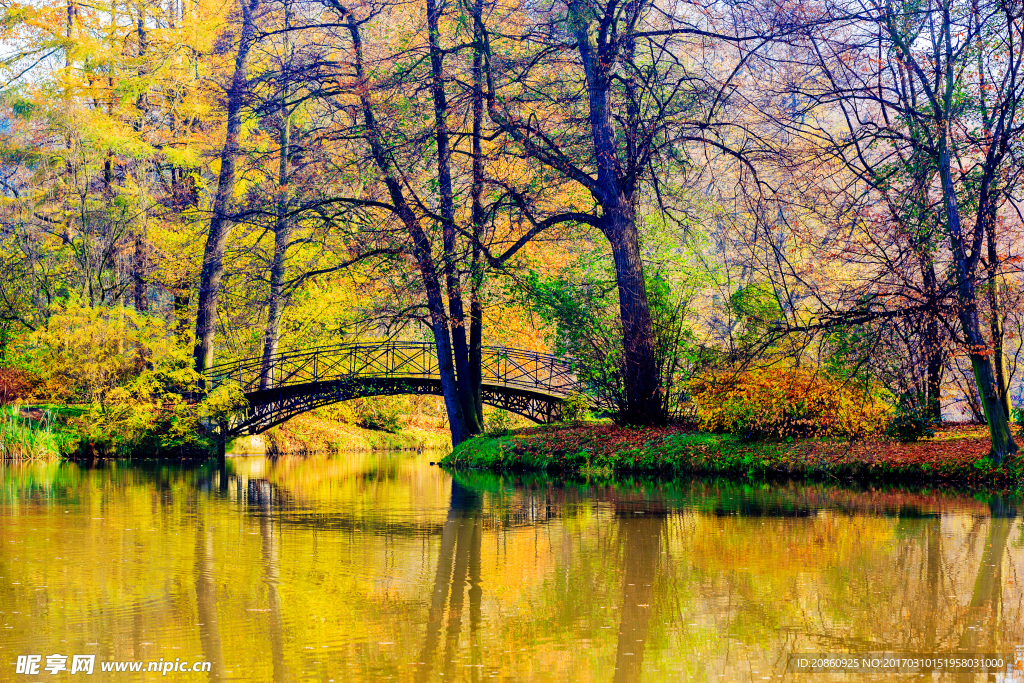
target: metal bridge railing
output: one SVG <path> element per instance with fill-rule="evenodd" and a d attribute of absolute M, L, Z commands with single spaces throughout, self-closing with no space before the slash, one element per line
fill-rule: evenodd
<path fill-rule="evenodd" d="M 237 382 L 246 394 L 265 389 L 353 378 L 422 379 L 440 379 L 434 345 L 429 342 L 385 342 L 367 344 L 343 344 L 319 347 L 308 350 L 282 352 L 274 355 L 264 372 L 262 358 L 251 358 L 215 365 L 206 372 L 213 387 L 228 381 Z M 502 347 L 483 347 L 481 369 L 484 384 L 523 390 L 555 396 L 564 396 L 575 391 L 583 390 L 577 377 L 575 360 L 525 350 Z"/>

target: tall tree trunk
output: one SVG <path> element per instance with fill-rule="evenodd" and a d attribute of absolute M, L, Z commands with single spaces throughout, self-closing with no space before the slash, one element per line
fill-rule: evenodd
<path fill-rule="evenodd" d="M 136 310 L 142 312 L 148 311 L 148 305 L 147 286 L 145 277 L 148 263 L 145 234 L 140 230 L 135 236 L 132 264 L 133 298 Z"/>
<path fill-rule="evenodd" d="M 451 155 L 449 133 L 447 123 L 448 106 L 444 88 L 442 55 L 439 43 L 439 8 L 435 0 L 425 0 L 426 5 L 432 81 L 432 95 L 434 107 L 436 143 L 444 258 L 444 265 L 453 350 L 458 384 L 458 392 L 467 428 L 471 434 L 479 433 L 481 429 L 474 400 L 466 325 L 462 296 L 461 278 L 456 268 L 456 232 L 454 214 L 454 202 L 451 175 Z"/>
<path fill-rule="evenodd" d="M 635 223 L 631 211 L 625 215 L 615 212 L 606 215 L 606 230 L 611 246 L 617 276 L 623 341 L 623 369 L 626 394 L 622 417 L 626 423 L 641 425 L 662 423 L 665 418 L 660 391 L 660 380 L 654 350 L 653 328 L 646 291 Z"/>
<path fill-rule="evenodd" d="M 581 21 L 577 23 L 576 36 L 580 56 L 586 75 L 592 141 L 597 171 L 597 199 L 602 208 L 602 229 L 611 246 L 617 276 L 623 337 L 623 368 L 625 388 L 625 405 L 620 408 L 621 419 L 628 423 L 642 425 L 662 423 L 665 419 L 660 388 L 660 376 L 655 357 L 653 328 L 639 247 L 639 239 L 632 202 L 632 190 L 622 186 L 622 172 L 618 157 L 610 102 L 611 70 L 614 62 L 613 47 L 606 43 L 594 46 L 587 24 Z"/>
<path fill-rule="evenodd" d="M 381 133 L 375 117 L 365 73 L 360 29 L 357 20 L 345 6 L 335 0 L 333 4 L 346 21 L 353 44 L 354 64 L 358 94 L 363 115 L 366 135 L 374 162 L 382 175 L 390 196 L 395 214 L 406 228 L 413 246 L 413 251 L 426 293 L 428 309 L 438 363 L 438 372 L 454 447 L 470 437 L 463 412 L 452 356 L 450 332 L 439 278 L 432 257 L 430 240 L 405 198 L 390 157 L 382 141 Z"/>
<path fill-rule="evenodd" d="M 277 353 L 280 337 L 280 329 L 286 302 L 285 283 L 287 251 L 291 235 L 291 224 L 286 217 L 287 205 L 283 197 L 279 202 L 275 228 L 275 238 L 274 251 L 270 271 L 270 286 L 268 306 L 268 318 L 264 334 L 263 356 L 261 366 L 260 389 L 267 389 L 272 386 L 271 363 L 273 355 Z M 281 194 L 285 194 L 286 152 L 282 151 L 281 170 Z M 281 135 L 282 143 L 286 150 L 288 144 L 287 123 L 285 123 Z"/>
<path fill-rule="evenodd" d="M 974 371 L 975 379 L 990 434 L 991 444 L 990 458 L 998 464 L 1018 450 L 1011 433 L 1008 418 L 1001 399 L 997 378 L 991 360 L 990 346 L 982 334 L 978 311 L 977 289 L 973 270 L 970 265 L 963 239 L 959 210 L 952 178 L 946 132 L 940 136 L 938 164 L 941 178 L 945 213 L 958 280 L 959 318 L 967 346 L 967 352 Z"/>
<path fill-rule="evenodd" d="M 291 236 L 291 222 L 287 219 L 289 172 L 288 166 L 289 160 L 291 121 L 291 114 L 287 104 L 288 92 L 287 83 L 282 88 L 280 105 L 282 120 L 279 136 L 279 170 L 278 177 L 279 193 L 274 234 L 275 240 L 269 281 L 268 319 L 264 334 L 263 356 L 261 366 L 260 389 L 264 390 L 272 387 L 272 377 L 271 358 L 277 353 L 280 337 L 280 329 L 286 302 L 285 284 L 287 251 Z M 284 5 L 285 21 L 284 39 L 285 43 L 284 55 L 290 56 L 291 47 L 290 34 L 290 7 L 287 0 Z"/>
<path fill-rule="evenodd" d="M 483 317 L 482 292 L 484 272 L 481 249 L 485 230 L 484 223 L 485 219 L 482 198 L 484 186 L 484 163 L 482 146 L 484 99 L 482 39 L 479 35 L 484 0 L 473 0 L 473 12 L 476 19 L 474 29 L 477 34 L 477 44 L 474 50 L 472 68 L 473 85 L 472 102 L 472 169 L 471 202 L 473 242 L 471 264 L 470 323 L 469 352 L 470 378 L 475 412 L 481 429 L 484 425 L 482 394 L 482 335 Z"/>
<path fill-rule="evenodd" d="M 240 0 L 243 22 L 235 62 L 235 69 L 227 96 L 227 126 L 225 142 L 220 155 L 220 170 L 200 276 L 194 357 L 196 371 L 202 375 L 214 363 L 214 343 L 224 252 L 231 228 L 229 213 L 235 185 L 235 167 L 239 144 L 239 137 L 246 84 L 246 72 L 249 52 L 255 39 L 255 27 L 253 15 L 258 0 Z"/>
<path fill-rule="evenodd" d="M 72 0 L 68 0 L 66 7 L 66 37 L 68 40 L 68 45 L 65 49 L 65 67 L 70 68 L 72 63 L 71 40 L 74 34 L 74 26 L 78 11 L 77 4 Z"/>
<path fill-rule="evenodd" d="M 923 259 L 922 266 L 925 288 L 928 298 L 928 303 L 924 328 L 924 341 L 926 368 L 925 413 L 931 420 L 942 421 L 941 402 L 941 388 L 944 363 L 938 305 L 938 286 L 932 259 L 928 256 Z"/>
<path fill-rule="evenodd" d="M 994 202 L 989 200 L 989 216 L 985 218 L 987 247 L 987 281 L 986 289 L 989 306 L 989 324 L 992 343 L 992 357 L 1001 403 L 1008 419 L 1011 415 L 1011 400 L 1009 372 L 1004 349 L 1003 316 L 1000 297 L 1000 285 L 999 262 L 995 234 L 995 215 Z"/>
<path fill-rule="evenodd" d="M 928 340 L 926 376 L 926 414 L 929 419 L 940 423 L 943 419 L 941 393 L 944 369 L 944 364 L 941 349 L 941 342 L 935 343 L 939 335 L 938 329 L 939 325 L 935 319 L 928 320 L 926 336 Z"/>

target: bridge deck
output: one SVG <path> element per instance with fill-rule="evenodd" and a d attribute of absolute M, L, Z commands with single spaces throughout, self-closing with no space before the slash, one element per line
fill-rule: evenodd
<path fill-rule="evenodd" d="M 372 344 L 344 344 L 276 354 L 264 372 L 261 358 L 244 359 L 214 366 L 207 373 L 211 386 L 233 381 L 241 386 L 250 404 L 250 409 L 228 429 L 233 434 L 261 432 L 297 414 L 328 404 L 359 397 L 404 394 L 441 394 L 441 389 L 434 344 L 427 342 L 384 342 Z M 528 417 L 541 423 L 559 419 L 561 401 L 571 393 L 585 391 L 575 372 L 576 361 L 524 350 L 484 346 L 481 365 L 484 402 Z"/>

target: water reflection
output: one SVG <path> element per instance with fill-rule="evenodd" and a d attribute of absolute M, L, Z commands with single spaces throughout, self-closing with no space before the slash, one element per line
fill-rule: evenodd
<path fill-rule="evenodd" d="M 441 536 L 441 544 L 426 623 L 426 631 L 419 659 L 416 681 L 429 681 L 436 657 L 440 653 L 445 676 L 453 675 L 457 650 L 460 644 L 465 600 L 468 593 L 469 609 L 470 672 L 472 681 L 478 680 L 480 659 L 478 632 L 480 617 L 482 588 L 480 584 L 481 526 L 482 499 L 479 493 L 453 480 L 451 484 L 450 508 Z M 448 617 L 443 648 L 439 648 L 442 622 L 444 617 Z"/>
<path fill-rule="evenodd" d="M 1015 503 L 1001 496 L 990 496 L 989 501 L 990 514 L 988 534 L 981 557 L 959 645 L 962 651 L 977 651 L 981 648 L 993 649 L 999 645 L 997 634 L 1004 590 L 1003 570 L 1008 538 L 1017 515 Z M 970 676 L 962 676 L 960 680 L 970 680 Z"/>
<path fill-rule="evenodd" d="M 602 480 L 562 482 L 541 477 L 464 472 L 453 477 L 413 455 L 364 454 L 325 458 L 236 459 L 206 467 L 40 464 L 0 466 L 0 512 L 4 517 L 0 548 L 0 672 L 11 673 L 17 654 L 97 654 L 101 660 L 210 661 L 210 680 L 265 681 L 481 681 L 493 677 L 516 680 L 662 681 L 779 681 L 791 652 L 1011 652 L 1024 642 L 1024 593 L 1020 586 L 1024 541 L 1017 497 L 791 484 L 751 485 L 713 481 Z M 1016 677 L 936 674 L 937 680 L 1022 680 Z M 859 675 L 856 680 L 890 680 L 892 675 Z M 837 679 L 802 673 L 802 681 Z M 125 671 L 116 680 L 146 680 Z"/>
<path fill-rule="evenodd" d="M 625 569 L 622 580 L 622 593 L 614 678 L 615 683 L 624 683 L 640 680 L 652 611 L 655 600 L 653 585 L 657 576 L 661 557 L 662 537 L 665 530 L 666 512 L 662 505 L 649 506 L 645 509 L 636 509 L 622 501 L 617 501 L 615 512 L 618 519 L 618 528 L 622 546 L 622 563 Z"/>
<path fill-rule="evenodd" d="M 196 565 L 195 574 L 196 578 L 195 589 L 198 620 L 197 624 L 204 660 L 212 663 L 210 678 L 219 681 L 224 673 L 222 641 L 218 620 L 216 574 L 214 555 L 214 538 L 211 530 L 207 529 L 205 523 L 199 521 L 196 525 Z"/>
<path fill-rule="evenodd" d="M 269 619 L 266 627 L 270 640 L 270 650 L 273 667 L 273 680 L 279 683 L 288 683 L 291 679 L 285 659 L 285 639 L 283 627 L 282 601 L 279 592 L 279 556 L 278 533 L 275 527 L 273 512 L 273 506 L 275 490 L 271 483 L 260 480 L 250 480 L 248 489 L 250 493 L 249 501 L 258 505 L 261 509 L 259 517 L 260 535 L 262 544 L 263 580 L 266 587 Z"/>

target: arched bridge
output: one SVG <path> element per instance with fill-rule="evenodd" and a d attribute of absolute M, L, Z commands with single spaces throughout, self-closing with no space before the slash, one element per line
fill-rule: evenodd
<path fill-rule="evenodd" d="M 326 346 L 303 351 L 283 352 L 273 356 L 266 372 L 267 382 L 262 382 L 262 358 L 245 359 L 213 366 L 206 372 L 212 388 L 230 380 L 240 385 L 249 403 L 249 409 L 229 426 L 229 435 L 260 433 L 298 414 L 329 404 L 353 398 L 405 394 L 442 394 L 434 344 L 429 342 L 384 342 Z M 550 422 L 561 418 L 561 401 L 571 393 L 584 391 L 576 373 L 577 361 L 540 353 L 501 347 L 484 347 L 482 351 L 482 398 L 484 403 L 525 416 L 537 422 Z"/>

